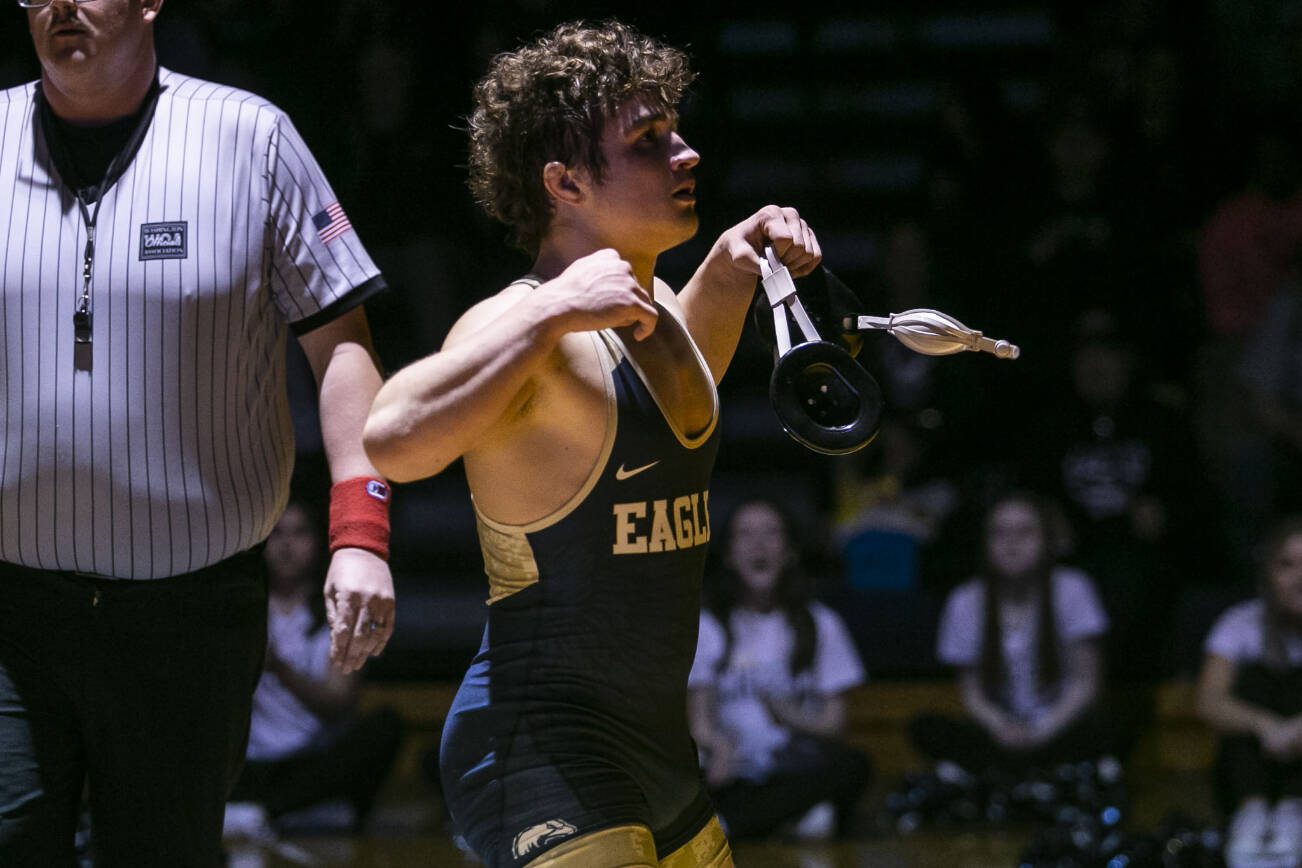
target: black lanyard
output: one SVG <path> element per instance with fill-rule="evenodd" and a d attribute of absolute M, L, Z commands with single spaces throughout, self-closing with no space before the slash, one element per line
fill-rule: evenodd
<path fill-rule="evenodd" d="M 92 313 L 91 306 L 96 227 L 100 208 L 105 193 L 125 151 L 119 153 L 111 162 L 97 190 L 93 212 L 89 209 L 80 189 L 75 194 L 86 227 L 87 237 L 84 252 L 82 276 L 82 287 L 73 317 L 75 343 L 89 345 L 92 340 Z"/>
<path fill-rule="evenodd" d="M 73 317 L 75 343 L 78 351 L 89 351 L 93 333 L 92 305 L 93 271 L 97 222 L 102 201 L 109 188 L 123 172 L 127 164 L 133 159 L 152 117 L 159 90 L 159 85 L 156 78 L 142 105 L 135 130 L 110 162 L 98 187 L 73 189 L 86 228 L 87 236 L 83 257 L 82 283 Z M 69 172 L 73 164 L 68 146 L 60 135 L 48 102 L 42 97 L 40 103 L 40 116 L 47 144 L 65 182 L 69 187 L 73 186 Z M 92 211 L 87 202 L 90 191 L 94 191 L 95 197 Z M 77 361 L 78 369 L 85 366 Z"/>

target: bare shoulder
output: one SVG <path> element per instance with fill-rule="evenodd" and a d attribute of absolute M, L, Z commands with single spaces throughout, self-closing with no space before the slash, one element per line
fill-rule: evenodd
<path fill-rule="evenodd" d="M 447 349 L 469 341 L 477 334 L 500 320 L 527 298 L 532 290 L 528 284 L 514 283 L 495 294 L 475 304 L 459 317 L 444 341 L 443 349 Z"/>

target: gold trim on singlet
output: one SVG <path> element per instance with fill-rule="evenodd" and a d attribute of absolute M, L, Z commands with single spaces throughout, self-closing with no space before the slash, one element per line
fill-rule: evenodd
<path fill-rule="evenodd" d="M 659 862 L 658 868 L 735 868 L 731 850 L 721 825 L 717 817 L 712 817 L 710 821 L 687 843 L 670 854 Z"/>
<path fill-rule="evenodd" d="M 615 441 L 618 414 L 613 371 L 618 362 L 618 357 L 601 333 L 590 332 L 591 337 L 603 375 L 606 394 L 607 415 L 605 437 L 596 461 L 583 485 L 568 501 L 548 515 L 527 524 L 515 525 L 498 522 L 483 514 L 475 503 L 476 523 L 490 589 L 488 603 L 492 604 L 537 582 L 540 574 L 526 535 L 544 529 L 562 520 L 582 503 L 596 485 L 609 460 Z"/>
<path fill-rule="evenodd" d="M 656 306 L 670 317 L 686 340 L 707 380 L 711 384 L 712 404 L 712 414 L 710 423 L 702 432 L 694 437 L 687 437 L 675 423 L 644 371 L 629 352 L 617 335 L 612 332 L 609 338 L 616 342 L 620 355 L 627 360 L 648 391 L 669 428 L 684 447 L 690 449 L 696 449 L 706 442 L 715 429 L 720 416 L 720 403 L 717 390 L 714 386 L 714 380 L 707 362 L 683 321 L 667 307 L 656 301 Z"/>
<path fill-rule="evenodd" d="M 487 524 L 485 520 L 476 509 L 476 523 L 485 572 L 488 577 L 490 594 L 487 602 L 491 604 L 528 587 L 539 580 L 539 570 L 527 537 L 523 534 L 503 532 Z"/>
<path fill-rule="evenodd" d="M 645 826 L 634 824 L 611 827 L 567 841 L 526 864 L 525 868 L 587 868 L 598 865 L 625 868 L 733 868 L 732 854 L 717 817 L 712 819 L 689 842 L 662 859 L 658 859 L 652 834 Z"/>

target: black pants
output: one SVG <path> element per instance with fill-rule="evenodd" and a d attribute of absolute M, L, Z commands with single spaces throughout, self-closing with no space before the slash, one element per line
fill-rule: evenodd
<path fill-rule="evenodd" d="M 1302 797 L 1302 760 L 1282 761 L 1268 755 L 1255 736 L 1244 734 L 1224 737 L 1221 741 L 1215 766 L 1215 787 L 1218 804 L 1227 815 L 1232 813 L 1243 800 L 1250 797 L 1264 797 L 1272 801 L 1288 797 Z M 1279 716 L 1290 717 L 1302 713 L 1302 669 L 1277 670 L 1260 665 L 1240 666 L 1232 693 L 1239 699 L 1270 710 Z"/>
<path fill-rule="evenodd" d="M 337 799 L 348 800 L 356 810 L 358 824 L 364 819 L 393 764 L 401 740 L 402 724 L 397 714 L 387 707 L 350 720 L 330 743 L 272 761 L 248 761 L 231 796 L 232 800 L 258 802 L 274 818 L 293 810 Z"/>
<path fill-rule="evenodd" d="M 259 548 L 192 574 L 161 580 L 110 580 L 0 565 L 0 865 L 63 868 L 74 864 L 73 839 L 84 788 L 89 787 L 93 850 L 97 866 L 218 866 L 224 801 L 239 771 L 246 746 L 252 693 L 261 671 L 266 643 L 266 581 Z"/>
<path fill-rule="evenodd" d="M 844 831 L 852 815 L 853 810 L 871 775 L 871 764 L 864 754 L 839 742 L 810 736 L 793 735 L 791 745 L 777 756 L 779 768 L 762 782 L 736 781 L 711 792 L 717 811 L 724 821 L 730 840 L 769 835 L 786 821 L 798 819 L 813 806 L 831 800 L 836 806 L 838 831 Z"/>
<path fill-rule="evenodd" d="M 922 715 L 910 722 L 909 730 L 912 741 L 920 753 L 934 760 L 948 760 L 969 771 L 978 773 L 994 768 L 1021 773 L 1033 768 L 1047 768 L 1063 763 L 1091 759 L 1116 751 L 1117 738 L 1109 725 L 1096 713 L 1087 713 L 1068 726 L 1052 740 L 1036 748 L 1024 751 L 1013 751 L 998 743 L 981 725 L 970 719 L 957 719 L 941 715 Z"/>

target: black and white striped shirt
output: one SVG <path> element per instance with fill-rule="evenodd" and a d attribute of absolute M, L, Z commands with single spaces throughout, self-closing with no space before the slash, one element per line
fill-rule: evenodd
<path fill-rule="evenodd" d="M 268 102 L 247 92 L 161 70 L 156 108 L 132 161 L 100 198 L 93 268 L 91 364 L 75 364 L 73 316 L 81 293 L 86 227 L 80 204 L 58 171 L 42 118 L 37 84 L 0 91 L 0 491 L 0 560 L 36 568 L 144 579 L 182 574 L 214 563 L 265 539 L 286 501 L 294 451 L 283 364 L 288 329 L 307 332 L 359 304 L 385 284 L 341 212 L 328 183 L 287 116 Z"/>

